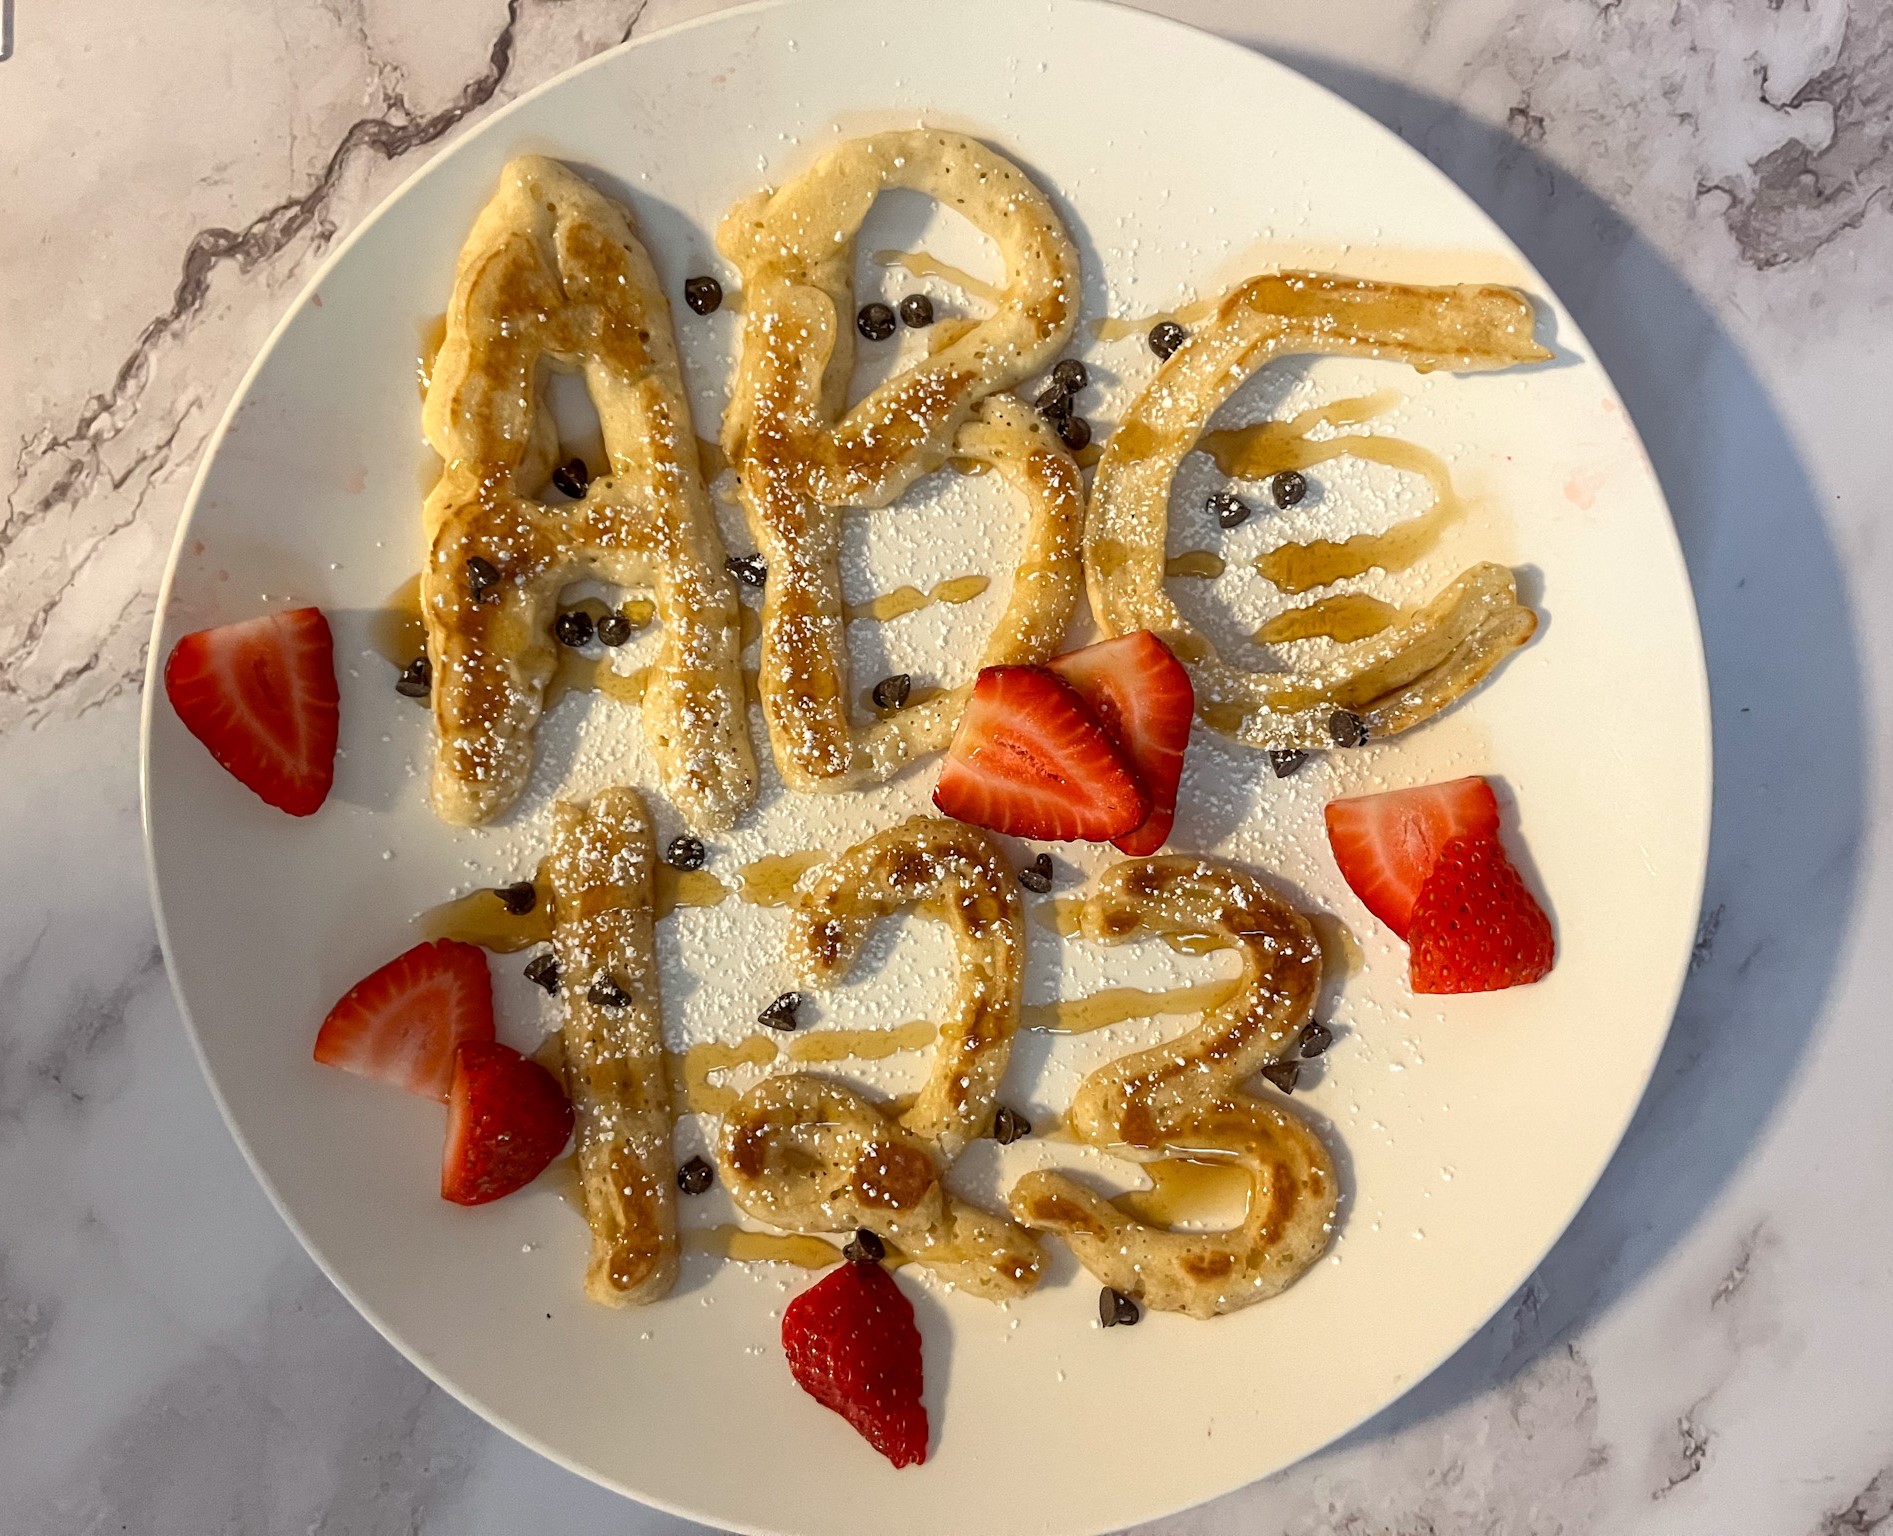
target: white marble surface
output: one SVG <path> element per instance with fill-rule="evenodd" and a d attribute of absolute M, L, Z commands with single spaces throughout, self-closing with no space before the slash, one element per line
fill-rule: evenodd
<path fill-rule="evenodd" d="M 1561 290 L 1622 387 L 1670 493 L 1696 584 L 1714 682 L 1718 792 L 1700 959 L 1650 1096 L 1598 1192 L 1525 1290 L 1439 1373 L 1328 1453 L 1152 1531 L 1430 1536 L 1677 1532 L 1844 1536 L 1893 1530 L 1893 1054 L 1880 945 L 1893 943 L 1893 680 L 1883 513 L 1893 462 L 1893 6 L 1871 0 L 1165 0 L 1159 8 L 1268 50 L 1332 86 L 1417 144 L 1487 207 Z M 155 590 L 193 464 L 249 358 L 328 245 L 462 123 L 620 38 L 717 7 L 704 0 L 12 0 L 11 53 L 0 35 L 0 441 L 6 497 L 0 528 L 0 950 L 0 1533 L 607 1533 L 686 1530 L 538 1460 L 435 1390 L 349 1310 L 303 1255 L 245 1171 L 198 1074 L 159 964 L 137 847 L 136 698 Z M 951 0 L 915 47 L 951 41 Z"/>

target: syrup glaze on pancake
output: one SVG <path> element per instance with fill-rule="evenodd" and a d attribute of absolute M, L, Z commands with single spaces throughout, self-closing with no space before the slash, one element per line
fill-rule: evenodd
<path fill-rule="evenodd" d="M 423 514 L 430 549 L 420 589 L 430 655 L 438 745 L 432 800 L 443 819 L 465 825 L 487 822 L 515 800 L 531 769 L 534 732 L 559 655 L 551 627 L 562 588 L 587 577 L 652 591 L 665 632 L 643 696 L 643 719 L 667 793 L 691 827 L 707 832 L 729 827 L 754 798 L 755 776 L 738 655 L 737 607 L 700 466 L 664 295 L 626 212 L 553 160 L 528 155 L 511 162 L 464 245 L 423 412 L 425 435 L 445 464 Z M 539 500 L 560 450 L 542 374 L 547 367 L 582 372 L 600 422 L 607 455 L 583 497 L 555 505 Z M 483 561 L 493 580 L 469 575 Z"/>
<path fill-rule="evenodd" d="M 1028 564 L 1052 565 L 1018 584 L 1005 622 L 1016 643 L 990 642 L 987 658 L 1041 661 L 1056 647 L 1076 598 L 1061 530 L 1080 482 L 1067 454 L 1031 413 L 995 402 L 970 429 L 983 401 L 1046 368 L 1072 333 L 1080 295 L 1077 255 L 1048 200 L 1015 165 L 976 141 L 951 133 L 915 130 L 880 134 L 840 144 L 787 185 L 736 204 L 718 229 L 718 247 L 742 270 L 745 299 L 742 349 L 722 436 L 766 570 L 760 693 L 775 755 L 785 783 L 800 790 L 835 790 L 886 777 L 916 752 L 944 744 L 964 697 L 955 694 L 923 729 L 887 734 L 879 746 L 865 746 L 849 716 L 839 559 L 842 509 L 884 506 L 953 455 L 990 461 L 1023 492 L 1036 520 Z M 966 216 L 998 245 L 1007 273 L 993 312 L 843 412 L 854 356 L 853 271 L 857 231 L 880 193 L 900 188 L 920 191 Z"/>
<path fill-rule="evenodd" d="M 1110 634 L 1156 630 L 1191 670 L 1202 718 L 1253 746 L 1278 750 L 1333 746 L 1329 720 L 1337 709 L 1358 715 L 1371 738 L 1383 738 L 1421 723 L 1468 691 L 1536 631 L 1536 615 L 1518 601 L 1512 572 L 1495 564 L 1473 565 L 1419 611 L 1352 648 L 1333 666 L 1301 673 L 1257 673 L 1232 666 L 1181 614 L 1163 588 L 1169 497 L 1178 465 L 1199 443 L 1212 415 L 1252 374 L 1273 359 L 1296 354 L 1354 355 L 1405 361 L 1420 370 L 1484 371 L 1544 360 L 1552 355 L 1534 341 L 1531 301 L 1512 289 L 1490 286 L 1424 288 L 1305 272 L 1286 272 L 1253 278 L 1228 294 L 1134 401 L 1106 445 L 1094 479 L 1087 517 L 1085 561 L 1091 607 Z"/>

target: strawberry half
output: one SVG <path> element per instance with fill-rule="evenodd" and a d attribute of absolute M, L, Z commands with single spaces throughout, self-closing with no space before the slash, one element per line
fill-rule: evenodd
<path fill-rule="evenodd" d="M 465 1041 L 492 1041 L 495 1033 L 491 982 L 485 952 L 473 945 L 450 939 L 418 944 L 354 985 L 332 1008 L 319 1030 L 313 1052 L 316 1061 L 443 1101 L 449 1097 L 456 1048 Z"/>
<path fill-rule="evenodd" d="M 1455 838 L 1474 835 L 1497 836 L 1499 825 L 1498 807 L 1488 782 L 1475 776 L 1444 783 L 1333 801 L 1324 809 L 1327 831 L 1336 862 L 1348 884 L 1370 911 L 1403 939 L 1407 937 L 1415 900 L 1444 847 Z"/>
<path fill-rule="evenodd" d="M 1511 863 L 1497 838 L 1489 833 L 1455 838 L 1444 847 L 1413 908 L 1409 933 L 1411 986 L 1416 993 L 1461 993 L 1491 991 L 1536 982 L 1553 969 L 1555 943 L 1550 921 Z"/>
<path fill-rule="evenodd" d="M 562 1086 L 544 1066 L 503 1044 L 488 1040 L 464 1042 L 455 1053 L 441 1181 L 442 1198 L 465 1206 L 494 1201 L 530 1183 L 560 1154 L 572 1133 L 573 1111 Z"/>
<path fill-rule="evenodd" d="M 932 800 L 946 815 L 1000 832 L 1032 839 L 1110 840 L 1138 828 L 1150 812 L 1150 798 L 1129 762 L 1066 682 L 1040 667 L 1002 666 L 981 670 L 944 765 Z"/>
<path fill-rule="evenodd" d="M 166 694 L 181 721 L 227 771 L 270 804 L 298 817 L 311 814 L 323 804 L 332 785 L 339 726 L 339 703 L 330 627 L 321 610 L 308 606 L 182 636 L 167 659 L 164 675 Z"/>
<path fill-rule="evenodd" d="M 782 1318 L 782 1345 L 796 1382 L 820 1403 L 838 1413 L 897 1468 L 923 1463 L 926 1455 L 930 1424 L 921 1400 L 923 1383 L 921 1344 L 912 1306 L 891 1275 L 876 1262 L 847 1262 L 791 1301 Z"/>
<path fill-rule="evenodd" d="M 1161 639 L 1151 631 L 1140 631 L 1094 644 L 1051 660 L 1046 666 L 1072 686 L 1112 740 L 1126 755 L 1151 798 L 1151 808 L 1143 824 L 1112 841 L 1127 856 L 1154 854 L 1166 842 L 1174 821 L 1177 791 L 1194 713 L 1194 693 L 1189 674 Z"/>

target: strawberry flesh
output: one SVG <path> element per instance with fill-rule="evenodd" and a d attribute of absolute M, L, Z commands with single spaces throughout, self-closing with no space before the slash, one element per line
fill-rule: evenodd
<path fill-rule="evenodd" d="M 1477 834 L 1453 839 L 1443 849 L 1414 906 L 1409 934 L 1411 984 L 1415 993 L 1448 994 L 1490 991 L 1537 982 L 1553 968 L 1555 943 L 1550 921 L 1507 857 L 1496 835 Z"/>
<path fill-rule="evenodd" d="M 318 1062 L 443 1101 L 450 1095 L 456 1047 L 467 1041 L 492 1041 L 495 1032 L 491 982 L 485 952 L 469 943 L 443 940 L 416 945 L 356 984 L 333 1006 L 318 1032 L 313 1055 Z"/>
<path fill-rule="evenodd" d="M 885 1268 L 875 1262 L 849 1262 L 792 1300 L 782 1315 L 782 1343 L 795 1381 L 820 1403 L 841 1415 L 898 1469 L 925 1461 L 930 1427 L 922 1398 L 923 1378 L 921 1343 L 911 1303 Z"/>
<path fill-rule="evenodd" d="M 1415 900 L 1444 847 L 1455 838 L 1474 835 L 1497 836 L 1499 809 L 1487 780 L 1474 776 L 1444 783 L 1332 801 L 1325 809 L 1326 828 L 1334 857 L 1349 886 L 1373 914 L 1402 938 L 1407 937 Z"/>
<path fill-rule="evenodd" d="M 573 1127 L 573 1111 L 562 1086 L 544 1066 L 503 1044 L 491 1040 L 464 1042 L 455 1053 L 441 1181 L 441 1197 L 454 1203 L 472 1206 L 496 1200 L 532 1182 L 564 1149 Z"/>
<path fill-rule="evenodd" d="M 1148 630 L 1109 639 L 1054 659 L 1046 665 L 1074 688 L 1113 742 L 1123 751 L 1149 794 L 1152 806 L 1143 824 L 1112 841 L 1126 855 L 1143 856 L 1157 852 L 1167 840 L 1175 818 L 1176 797 L 1194 713 L 1194 693 L 1189 673 L 1159 637 Z"/>
<path fill-rule="evenodd" d="M 1001 666 L 981 671 L 940 774 L 933 801 L 944 814 L 1000 832 L 1031 839 L 1106 841 L 1137 829 L 1150 813 L 1150 797 L 1132 767 L 1069 684 L 1041 667 Z"/>
<path fill-rule="evenodd" d="M 181 637 L 167 659 L 164 676 L 166 693 L 179 719 L 225 769 L 267 802 L 297 817 L 311 814 L 323 804 L 332 786 L 339 727 L 339 700 L 330 627 L 321 610 L 310 606 L 196 632 Z"/>

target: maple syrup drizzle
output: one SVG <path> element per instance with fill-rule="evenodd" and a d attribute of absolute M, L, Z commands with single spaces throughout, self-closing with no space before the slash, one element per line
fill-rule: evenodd
<path fill-rule="evenodd" d="M 715 874 L 703 869 L 681 871 L 659 860 L 653 867 L 653 914 L 655 919 L 664 919 L 680 907 L 705 908 L 717 906 L 730 894 L 730 889 Z"/>
<path fill-rule="evenodd" d="M 736 1262 L 775 1262 L 793 1265 L 810 1270 L 821 1270 L 841 1262 L 844 1255 L 834 1244 L 815 1236 L 755 1232 L 728 1224 L 705 1228 L 687 1228 L 681 1234 L 682 1251 L 689 1253 L 707 1253 Z"/>
<path fill-rule="evenodd" d="M 1138 1166 L 1152 1181 L 1152 1188 L 1128 1192 L 1115 1198 L 1112 1203 L 1129 1216 L 1155 1226 L 1174 1227 L 1185 1222 L 1204 1224 L 1214 1222 L 1218 1228 L 1237 1226 L 1245 1218 L 1254 1183 L 1241 1165 L 1225 1159 L 1170 1158 Z"/>
<path fill-rule="evenodd" d="M 1223 1004 L 1241 988 L 1241 978 L 1225 979 L 1161 990 L 1126 987 L 1107 988 L 1082 997 L 1056 999 L 1043 1003 L 1025 1005 L 1021 1012 L 1021 1026 L 1054 1034 L 1080 1034 L 1130 1020 L 1178 1014 L 1201 1013 Z"/>
<path fill-rule="evenodd" d="M 967 575 L 941 580 L 925 593 L 913 586 L 903 586 L 859 604 L 849 604 L 844 607 L 844 619 L 851 623 L 866 620 L 884 622 L 893 620 L 935 604 L 962 605 L 983 594 L 991 585 L 990 578 L 983 575 Z"/>
<path fill-rule="evenodd" d="M 1111 342 L 1134 336 L 1146 335 L 1154 326 L 1165 321 L 1173 321 L 1187 328 L 1208 318 L 1216 312 L 1221 299 L 1220 295 L 1194 301 L 1175 310 L 1167 310 L 1140 317 L 1105 317 L 1091 322 L 1093 338 L 1101 342 Z"/>
<path fill-rule="evenodd" d="M 1381 632 L 1405 617 L 1402 609 L 1365 593 L 1344 593 L 1320 599 L 1307 605 L 1286 609 L 1267 620 L 1254 632 L 1253 639 L 1257 644 L 1274 644 L 1322 637 L 1346 644 Z"/>
<path fill-rule="evenodd" d="M 973 297 L 997 304 L 1004 297 L 1001 289 L 927 253 L 890 249 L 884 249 L 873 252 L 872 260 L 881 267 L 903 269 L 917 278 L 934 277 L 954 285 Z"/>
<path fill-rule="evenodd" d="M 421 912 L 415 919 L 427 940 L 449 939 L 472 944 L 496 953 L 514 953 L 551 940 L 553 921 L 552 890 L 543 861 L 532 882 L 537 894 L 531 910 L 518 916 L 509 911 L 494 888 L 479 889 Z"/>
<path fill-rule="evenodd" d="M 901 1052 L 922 1050 L 937 1039 L 937 1026 L 929 1021 L 917 1020 L 889 1029 L 825 1030 L 796 1035 L 789 1040 L 785 1053 L 792 1060 L 804 1063 L 830 1063 L 842 1060 L 882 1060 Z"/>
<path fill-rule="evenodd" d="M 1409 568 L 1433 548 L 1447 527 L 1465 511 L 1444 459 L 1420 445 L 1393 436 L 1344 432 L 1318 439 L 1307 435 L 1317 426 L 1355 426 L 1387 412 L 1400 398 L 1393 390 L 1345 399 L 1302 412 L 1287 421 L 1265 421 L 1206 434 L 1196 446 L 1214 458 L 1220 471 L 1231 478 L 1263 479 L 1285 470 L 1300 470 L 1347 455 L 1417 475 L 1428 483 L 1434 498 L 1429 509 L 1378 534 L 1361 534 L 1348 539 L 1284 543 L 1257 558 L 1256 569 L 1284 592 L 1300 593 L 1377 567 L 1394 573 Z"/>
<path fill-rule="evenodd" d="M 1226 562 L 1221 555 L 1209 550 L 1189 550 L 1168 558 L 1165 569 L 1166 576 L 1214 580 L 1226 571 Z"/>
<path fill-rule="evenodd" d="M 763 856 L 738 870 L 739 894 L 742 900 L 753 905 L 777 907 L 784 906 L 794 899 L 797 882 L 805 872 L 828 859 L 826 852 L 817 850 L 777 856 Z"/>
<path fill-rule="evenodd" d="M 737 1089 L 712 1081 L 712 1074 L 744 1066 L 757 1067 L 769 1065 L 777 1058 L 778 1048 L 775 1041 L 761 1034 L 751 1034 L 735 1044 L 706 1042 L 691 1046 L 681 1053 L 666 1052 L 666 1068 L 674 1109 L 678 1113 L 724 1114 L 741 1096 Z"/>

